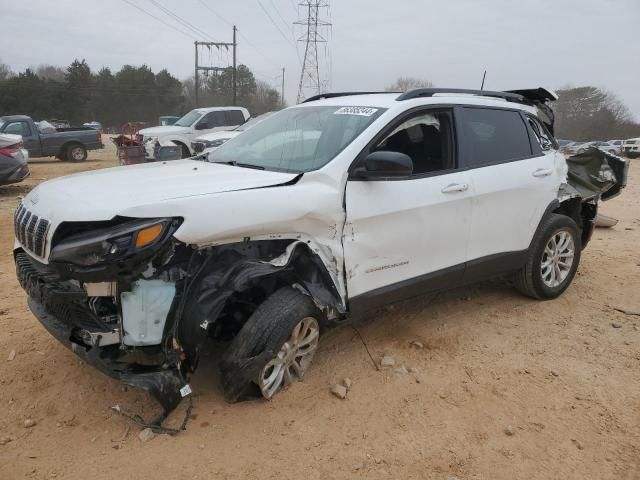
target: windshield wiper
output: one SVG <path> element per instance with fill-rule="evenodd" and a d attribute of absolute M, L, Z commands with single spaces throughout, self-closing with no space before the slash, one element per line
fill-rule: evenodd
<path fill-rule="evenodd" d="M 233 166 L 245 168 L 250 168 L 260 170 L 265 170 L 265 168 L 266 167 L 257 165 L 238 162 L 233 160 L 229 161 L 223 162 L 214 162 L 217 163 L 221 163 Z"/>

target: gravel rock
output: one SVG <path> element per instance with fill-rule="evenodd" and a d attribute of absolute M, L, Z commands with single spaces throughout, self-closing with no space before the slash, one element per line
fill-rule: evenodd
<path fill-rule="evenodd" d="M 347 388 L 343 385 L 337 384 L 332 387 L 331 392 L 332 394 L 341 399 L 345 399 L 347 395 Z"/>
<path fill-rule="evenodd" d="M 151 428 L 145 428 L 140 432 L 138 436 L 140 440 L 144 443 L 148 442 L 149 441 L 155 437 L 156 435 L 152 430 Z"/>
<path fill-rule="evenodd" d="M 559 375 L 559 373 L 557 371 L 553 370 L 551 370 L 550 373 L 553 376 L 558 377 Z"/>
<path fill-rule="evenodd" d="M 26 419 L 23 423 L 24 428 L 31 428 L 35 426 L 36 425 L 36 421 L 32 419 Z"/>
<path fill-rule="evenodd" d="M 612 327 L 617 329 L 622 327 L 622 325 L 621 324 L 616 322 L 612 322 L 611 325 Z"/>
<path fill-rule="evenodd" d="M 14 360 L 16 356 L 16 352 L 15 350 L 11 350 L 9 354 L 7 359 L 8 361 L 12 361 Z"/>
<path fill-rule="evenodd" d="M 507 425 L 507 426 L 505 429 L 505 434 L 509 436 L 513 436 L 515 432 L 514 431 L 513 427 L 511 425 Z"/>
<path fill-rule="evenodd" d="M 424 348 L 424 344 L 422 342 L 414 340 L 415 341 L 412 341 L 410 345 L 416 348 L 422 349 Z"/>
<path fill-rule="evenodd" d="M 394 369 L 395 372 L 399 374 L 404 375 L 408 374 L 409 372 L 405 366 L 404 364 Z"/>
<path fill-rule="evenodd" d="M 351 388 L 353 383 L 351 379 L 349 378 L 344 378 L 342 382 L 342 384 L 345 388 L 349 389 Z"/>
<path fill-rule="evenodd" d="M 390 367 L 395 365 L 395 360 L 393 357 L 389 356 L 384 356 L 381 360 L 380 365 L 384 367 Z"/>

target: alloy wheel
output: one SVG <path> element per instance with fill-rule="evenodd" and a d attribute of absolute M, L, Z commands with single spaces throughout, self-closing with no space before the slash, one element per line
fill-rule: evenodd
<path fill-rule="evenodd" d="M 541 274 L 544 284 L 548 287 L 555 288 L 561 285 L 570 273 L 574 261 L 575 245 L 572 234 L 566 230 L 560 230 L 553 235 L 549 240 L 543 252 L 541 266 Z"/>

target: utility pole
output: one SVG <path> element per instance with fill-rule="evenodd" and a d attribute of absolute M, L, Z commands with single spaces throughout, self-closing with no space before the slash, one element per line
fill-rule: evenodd
<path fill-rule="evenodd" d="M 324 43 L 326 40 L 319 30 L 332 24 L 324 21 L 319 18 L 321 8 L 328 8 L 328 3 L 323 0 L 305 0 L 298 4 L 307 10 L 307 18 L 293 23 L 306 27 L 306 33 L 297 41 L 305 42 L 305 51 L 303 65 L 300 78 L 297 99 L 297 104 L 306 98 L 306 90 L 313 95 L 321 93 L 321 86 L 319 65 L 318 58 L 318 43 Z"/>
<path fill-rule="evenodd" d="M 198 107 L 200 82 L 199 75 L 200 71 L 219 73 L 227 69 L 229 67 L 211 66 L 201 66 L 199 63 L 199 47 L 206 46 L 209 50 L 211 47 L 231 49 L 232 47 L 233 55 L 232 77 L 233 103 L 235 106 L 237 99 L 237 67 L 236 62 L 237 56 L 236 52 L 237 46 L 236 34 L 237 30 L 236 26 L 233 26 L 233 42 L 211 42 L 195 41 L 195 96 L 196 107 Z"/>
<path fill-rule="evenodd" d="M 237 29 L 235 25 L 233 27 L 233 75 L 232 79 L 233 83 L 233 106 L 236 106 L 237 100 L 237 73 L 236 56 L 237 42 L 236 37 Z"/>
<path fill-rule="evenodd" d="M 198 42 L 196 41 L 194 42 L 195 46 L 195 74 L 194 78 L 195 84 L 194 89 L 195 87 L 195 107 L 197 107 L 199 102 L 198 98 L 199 90 L 198 65 Z"/>
<path fill-rule="evenodd" d="M 285 102 L 285 77 L 285 69 L 283 66 L 282 71 L 282 78 L 281 97 L 281 103 L 284 108 Z"/>

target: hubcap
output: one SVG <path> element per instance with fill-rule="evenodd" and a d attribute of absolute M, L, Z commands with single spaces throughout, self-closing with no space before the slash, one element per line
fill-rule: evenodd
<path fill-rule="evenodd" d="M 83 152 L 81 148 L 77 147 L 73 149 L 72 150 L 72 156 L 75 160 L 79 160 L 82 159 L 83 155 Z"/>
<path fill-rule="evenodd" d="M 302 379 L 306 370 L 310 364 L 317 349 L 320 331 L 318 321 L 312 317 L 306 317 L 293 328 L 290 338 L 283 344 L 277 355 L 264 366 L 259 375 L 258 384 L 264 397 L 270 399 L 282 387 Z"/>
<path fill-rule="evenodd" d="M 546 245 L 542 256 L 541 269 L 542 280 L 546 286 L 554 288 L 562 284 L 567 277 L 570 271 L 574 261 L 574 254 L 575 248 L 573 238 L 570 232 L 562 230 L 553 235 Z"/>

